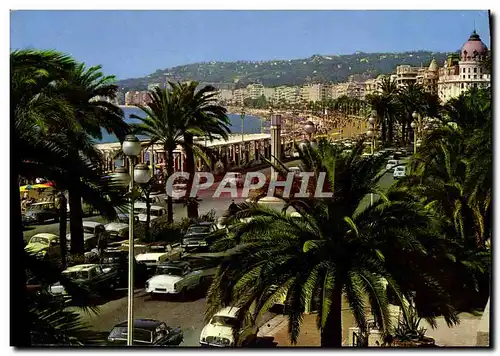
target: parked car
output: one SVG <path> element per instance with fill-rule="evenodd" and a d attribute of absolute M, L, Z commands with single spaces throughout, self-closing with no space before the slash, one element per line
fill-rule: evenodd
<path fill-rule="evenodd" d="M 104 224 L 98 222 L 88 221 L 83 221 L 83 225 L 84 239 L 88 239 L 92 237 L 99 237 L 100 234 L 105 232 L 106 231 L 105 226 Z M 71 237 L 71 232 L 66 235 L 67 240 L 70 241 Z"/>
<path fill-rule="evenodd" d="M 245 178 L 243 174 L 239 172 L 227 172 L 222 181 L 221 184 L 225 184 L 225 185 L 229 184 L 232 186 L 234 185 L 239 188 L 243 187 Z"/>
<path fill-rule="evenodd" d="M 48 259 L 56 258 L 60 256 L 60 251 L 59 236 L 49 233 L 40 233 L 31 237 L 28 243 L 25 247 L 25 250 L 29 253 L 33 254 L 39 258 Z"/>
<path fill-rule="evenodd" d="M 107 233 L 109 241 L 115 241 L 122 240 L 128 238 L 129 232 L 129 225 L 126 223 L 116 222 L 112 222 L 105 225 L 105 229 Z"/>
<path fill-rule="evenodd" d="M 246 346 L 250 345 L 256 341 L 258 332 L 258 328 L 252 320 L 250 312 L 247 314 L 239 327 L 237 321 L 236 314 L 240 308 L 234 307 L 226 307 L 219 311 L 211 318 L 209 322 L 202 330 L 200 337 L 200 345 L 203 347 L 223 347 Z M 233 327 L 238 328 L 238 338 L 235 341 L 233 331 Z"/>
<path fill-rule="evenodd" d="M 127 213 L 117 213 L 117 221 L 125 224 L 129 224 L 129 214 Z M 138 223 L 139 221 L 139 217 L 135 214 L 134 218 L 134 222 Z"/>
<path fill-rule="evenodd" d="M 147 208 L 145 203 L 139 202 L 134 204 L 134 209 L 137 214 L 138 217 L 140 222 L 146 222 L 147 220 Z M 164 207 L 156 205 L 151 205 L 150 208 L 150 222 L 154 221 L 153 220 L 163 216 L 167 214 L 166 210 Z"/>
<path fill-rule="evenodd" d="M 33 203 L 24 215 L 24 221 L 25 225 L 34 224 L 42 224 L 50 220 L 55 222 L 59 221 L 59 212 L 54 203 L 52 202 L 42 202 L 38 203 Z"/>
<path fill-rule="evenodd" d="M 154 273 L 154 272 L 159 264 L 169 261 L 174 261 L 180 259 L 182 253 L 182 249 L 179 243 L 175 244 L 170 244 L 162 242 L 156 242 L 148 245 L 145 253 L 138 254 L 136 257 L 137 262 L 144 265 L 148 271 Z"/>
<path fill-rule="evenodd" d="M 118 286 L 127 286 L 128 278 L 128 251 L 124 251 L 116 248 L 111 248 L 103 251 L 100 256 L 99 263 L 104 273 L 113 270 L 117 273 Z M 135 285 L 142 287 L 148 278 L 145 264 L 139 264 L 134 258 L 134 277 Z"/>
<path fill-rule="evenodd" d="M 217 230 L 216 224 L 209 222 L 199 222 L 201 223 L 192 224 L 187 230 L 182 241 L 182 246 L 186 251 L 196 249 L 208 249 L 213 241 L 210 235 Z"/>
<path fill-rule="evenodd" d="M 107 292 L 113 291 L 116 286 L 118 286 L 118 275 L 117 271 L 112 269 L 104 271 L 99 264 L 83 264 L 70 267 L 63 271 L 62 274 L 76 282 L 99 294 Z M 64 288 L 59 282 L 50 287 L 50 292 L 55 295 L 67 294 Z"/>
<path fill-rule="evenodd" d="M 217 265 L 213 263 L 194 263 L 180 260 L 182 261 L 174 261 L 159 265 L 158 266 L 155 275 L 146 282 L 145 289 L 153 298 L 155 294 L 178 294 L 182 295 L 190 290 L 194 289 L 203 284 L 208 280 L 211 280 L 215 274 L 217 269 Z"/>
<path fill-rule="evenodd" d="M 404 166 L 397 166 L 399 167 L 395 167 L 393 175 L 394 179 L 396 179 L 401 178 L 406 176 L 406 167 Z"/>
<path fill-rule="evenodd" d="M 133 344 L 140 346 L 178 346 L 183 340 L 183 333 L 180 327 L 173 328 L 166 325 L 166 323 L 158 320 L 150 319 L 134 319 L 133 330 Z M 127 339 L 127 328 L 128 322 L 124 321 L 114 326 L 110 332 L 107 339 L 107 345 L 117 346 L 120 345 L 126 345 Z"/>
<path fill-rule="evenodd" d="M 386 170 L 391 172 L 394 171 L 394 167 L 395 167 L 399 164 L 397 160 L 393 159 L 389 159 L 391 160 L 388 160 L 388 162 L 386 166 Z"/>

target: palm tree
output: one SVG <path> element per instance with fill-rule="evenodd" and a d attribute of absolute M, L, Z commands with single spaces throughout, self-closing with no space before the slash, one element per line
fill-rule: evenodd
<path fill-rule="evenodd" d="M 75 119 L 78 125 L 76 132 L 66 130 L 66 134 L 72 137 L 72 141 L 81 142 L 81 146 L 72 145 L 67 148 L 76 159 L 85 147 L 85 155 L 102 162 L 99 154 L 93 146 L 93 142 L 86 138 L 102 139 L 102 131 L 103 127 L 109 134 L 114 133 L 119 140 L 123 140 L 129 129 L 123 118 L 123 110 L 108 101 L 115 98 L 118 87 L 112 83 L 114 76 L 104 76 L 100 70 L 102 66 L 97 66 L 86 68 L 84 64 L 79 64 L 71 71 L 68 79 L 59 83 L 58 89 L 66 100 L 73 106 Z M 82 221 L 83 217 L 82 202 L 82 195 L 79 188 L 80 176 L 70 173 L 68 177 L 70 189 L 69 194 L 70 218 L 71 247 L 72 253 L 83 253 L 83 230 Z"/>
<path fill-rule="evenodd" d="M 146 135 L 150 138 L 149 145 L 158 144 L 162 144 L 167 158 L 167 178 L 173 174 L 174 166 L 173 153 L 177 146 L 184 143 L 183 137 L 186 131 L 189 130 L 190 121 L 190 117 L 182 106 L 177 93 L 172 90 L 172 83 L 170 88 L 162 88 L 156 87 L 150 93 L 151 103 L 147 106 L 138 106 L 145 113 L 146 117 L 141 117 L 133 114 L 129 117 L 140 121 L 140 123 L 132 125 L 134 132 L 141 134 Z M 173 222 L 173 208 L 172 197 L 168 194 L 167 203 L 167 218 L 168 222 Z"/>
<path fill-rule="evenodd" d="M 424 92 L 423 87 L 415 82 L 408 82 L 401 88 L 400 88 L 397 94 L 397 100 L 401 108 L 401 114 L 399 122 L 401 126 L 402 130 L 402 139 L 403 143 L 407 143 L 407 136 L 410 129 L 410 125 L 413 119 L 412 116 L 413 112 L 418 111 L 420 112 L 423 105 L 423 100 Z"/>
<path fill-rule="evenodd" d="M 370 307 L 383 334 L 389 332 L 391 325 L 384 279 L 401 302 L 404 297 L 410 301 L 417 286 L 417 295 L 438 297 L 448 322 L 457 321 L 445 293 L 432 275 L 420 275 L 415 267 L 425 262 L 428 245 L 433 243 L 435 235 L 431 217 L 418 202 L 389 200 L 380 192 L 381 198 L 369 207 L 360 203 L 368 193 L 376 191 L 386 157 L 361 158 L 363 147 L 361 141 L 349 155 L 324 142 L 320 142 L 317 150 L 308 148 L 302 154 L 305 166 L 317 173 L 325 171 L 328 185 L 333 193 L 331 198 L 296 200 L 289 202 L 302 216 L 294 217 L 254 204 L 242 205 L 243 210 L 237 213 L 229 236 L 219 242 L 227 245 L 231 238 L 241 246 L 221 264 L 207 295 L 207 319 L 223 306 L 238 305 L 242 315 L 255 305 L 255 318 L 265 312 L 280 299 L 285 298 L 289 324 L 288 331 L 292 342 L 296 342 L 306 305 L 317 301 L 318 327 L 321 331 L 321 346 L 342 347 L 341 308 L 344 295 L 358 325 L 363 333 L 367 332 L 366 307 Z M 406 267 L 406 275 L 401 274 L 401 267 Z M 251 221 L 239 220 L 251 216 Z M 416 299 L 417 308 L 423 305 Z"/>
<path fill-rule="evenodd" d="M 183 135 L 184 139 L 184 148 L 186 156 L 186 169 L 190 176 L 187 188 L 187 192 L 191 191 L 195 171 L 196 167 L 195 162 L 195 155 L 200 156 L 206 160 L 206 156 L 204 147 L 194 142 L 194 133 L 196 132 L 203 135 L 211 141 L 216 138 L 228 139 L 230 121 L 227 115 L 227 111 L 224 107 L 217 105 L 217 92 L 215 87 L 207 86 L 197 90 L 199 82 L 190 82 L 171 84 L 172 89 L 174 93 L 179 96 L 180 105 L 186 118 L 188 118 L 190 130 L 186 130 Z M 188 201 L 187 208 L 188 218 L 198 218 L 197 203 Z"/>
<path fill-rule="evenodd" d="M 388 143 L 392 145 L 394 131 L 393 129 L 395 117 L 397 110 L 396 96 L 398 91 L 397 85 L 395 80 L 393 80 L 389 77 L 384 77 L 379 84 L 379 88 L 381 89 L 381 95 L 384 106 L 381 118 L 383 124 L 386 123 L 387 137 Z"/>
<path fill-rule="evenodd" d="M 11 181 L 11 193 L 16 196 L 19 190 L 19 176 L 30 178 L 43 177 L 54 182 L 56 190 L 64 190 L 68 189 L 67 180 L 69 171 L 76 172 L 82 179 L 80 185 L 82 196 L 90 200 L 97 199 L 97 205 L 101 204 L 102 212 L 108 216 L 112 216 L 114 212 L 109 193 L 113 182 L 103 179 L 97 162 L 93 162 L 89 157 L 69 157 L 67 147 L 75 143 L 68 141 L 68 136 L 63 132 L 77 130 L 73 107 L 69 104 L 57 89 L 58 82 L 67 80 L 76 64 L 69 56 L 51 51 L 24 50 L 11 52 L 11 118 L 12 124 L 11 141 L 16 148 L 13 152 L 12 169 L 16 178 Z M 13 325 L 12 329 L 17 331 L 13 336 L 12 344 L 18 346 L 29 346 L 32 342 L 30 333 L 40 321 L 37 314 L 30 308 L 26 287 L 26 270 L 30 270 L 36 277 L 42 277 L 47 268 L 38 264 L 35 258 L 25 255 L 23 241 L 20 204 L 18 199 L 14 199 L 15 206 L 14 215 L 19 231 L 11 240 L 12 258 L 16 263 L 11 288 L 13 295 L 21 304 L 17 312 L 19 316 L 12 321 L 22 321 L 22 326 Z M 59 279 L 59 270 L 44 274 L 49 278 Z M 83 296 L 83 292 L 79 291 L 69 295 Z"/>

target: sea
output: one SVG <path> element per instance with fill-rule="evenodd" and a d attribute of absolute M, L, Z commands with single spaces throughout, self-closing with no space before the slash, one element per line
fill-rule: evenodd
<path fill-rule="evenodd" d="M 254 116 L 246 115 L 244 119 L 244 126 L 243 126 L 245 134 L 254 133 L 260 133 L 261 127 L 261 122 L 259 118 Z M 132 113 L 140 117 L 145 117 L 144 113 L 139 109 L 134 107 L 122 107 L 124 114 L 125 121 L 128 123 L 138 123 L 139 120 L 129 118 Z M 242 123 L 240 115 L 230 114 L 228 116 L 231 122 L 230 128 L 231 132 L 237 134 L 241 132 Z M 96 143 L 108 143 L 119 142 L 116 136 L 112 134 L 108 134 L 104 129 L 102 132 L 102 140 L 97 140 Z M 138 138 L 142 140 L 143 139 L 148 139 L 148 137 L 139 135 Z"/>

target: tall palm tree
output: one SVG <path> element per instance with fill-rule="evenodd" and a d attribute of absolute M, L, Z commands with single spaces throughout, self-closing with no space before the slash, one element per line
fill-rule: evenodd
<path fill-rule="evenodd" d="M 167 178 L 173 174 L 174 166 L 173 153 L 177 146 L 184 143 L 184 134 L 189 128 L 191 119 L 184 107 L 182 107 L 179 98 L 178 93 L 173 91 L 171 83 L 171 88 L 162 88 L 156 87 L 150 93 L 151 103 L 147 106 L 138 106 L 147 117 L 141 117 L 133 114 L 129 117 L 140 121 L 140 123 L 131 125 L 134 132 L 148 136 L 150 140 L 150 145 L 157 144 L 162 144 L 167 160 Z M 168 222 L 173 222 L 173 206 L 172 197 L 168 194 L 167 203 L 167 218 Z"/>
<path fill-rule="evenodd" d="M 370 307 L 383 334 L 389 332 L 391 326 L 384 280 L 388 282 L 388 288 L 395 292 L 401 302 L 405 296 L 410 301 L 416 286 L 418 295 L 438 296 L 448 322 L 457 321 L 445 293 L 432 275 L 420 275 L 417 267 L 426 259 L 427 245 L 432 243 L 435 236 L 431 217 L 418 202 L 389 201 L 384 195 L 371 206 L 363 206 L 361 202 L 369 192 L 376 191 L 386 157 L 361 158 L 363 146 L 360 142 L 349 155 L 322 141 L 317 150 L 307 148 L 305 165 L 312 168 L 314 172 L 325 172 L 328 184 L 334 194 L 331 198 L 296 200 L 289 202 L 302 216 L 293 217 L 253 204 L 246 205 L 236 216 L 231 229 L 231 235 L 220 242 L 227 244 L 227 240 L 236 238 L 241 247 L 221 264 L 207 296 L 207 319 L 223 306 L 238 305 L 242 315 L 255 305 L 255 318 L 265 312 L 275 303 L 285 297 L 288 308 L 286 312 L 289 323 L 288 331 L 292 341 L 296 343 L 305 307 L 317 299 L 318 327 L 321 331 L 321 346 L 342 347 L 341 308 L 344 295 L 361 332 L 367 332 L 366 307 Z M 397 270 L 406 266 L 406 276 Z M 251 221 L 239 220 L 251 216 Z M 417 308 L 422 306 L 417 300 Z M 407 262 L 410 257 L 412 265 Z"/>
<path fill-rule="evenodd" d="M 397 105 L 396 98 L 398 90 L 397 86 L 396 81 L 387 76 L 383 78 L 379 84 L 379 88 L 381 91 L 382 102 L 384 103 L 384 109 L 381 118 L 383 123 L 386 122 L 387 137 L 388 143 L 392 145 L 394 131 L 393 129 L 394 125 L 395 117 L 397 110 Z"/>
<path fill-rule="evenodd" d="M 101 66 L 86 67 L 82 62 L 72 70 L 68 79 L 59 83 L 58 89 L 63 97 L 73 106 L 75 119 L 78 125 L 77 130 L 65 131 L 70 136 L 72 141 L 81 142 L 81 146 L 72 145 L 67 148 L 75 160 L 85 148 L 84 154 L 102 162 L 102 159 L 94 147 L 91 138 L 102 139 L 102 129 L 114 134 L 122 142 L 129 129 L 123 118 L 123 110 L 108 101 L 115 98 L 118 88 L 113 82 L 114 76 L 106 76 L 100 71 Z M 83 218 L 82 201 L 82 195 L 79 188 L 80 176 L 70 173 L 68 177 L 70 183 L 69 197 L 70 217 L 71 249 L 73 253 L 83 253 L 83 229 L 82 222 Z"/>
<path fill-rule="evenodd" d="M 76 64 L 69 56 L 53 51 L 24 50 L 11 52 L 11 142 L 17 149 L 13 151 L 12 170 L 16 178 L 11 181 L 11 192 L 13 197 L 19 194 L 19 176 L 30 178 L 43 177 L 54 182 L 56 190 L 67 190 L 68 172 L 76 172 L 81 177 L 80 186 L 82 196 L 99 205 L 104 215 L 113 216 L 114 210 L 111 201 L 113 197 L 108 194 L 113 183 L 102 178 L 98 162 L 94 162 L 90 157 L 80 156 L 76 159 L 68 155 L 67 147 L 74 145 L 64 131 L 76 131 L 77 127 L 73 108 L 57 88 L 58 82 L 68 80 Z M 20 302 L 21 307 L 17 310 L 18 316 L 12 322 L 21 321 L 22 326 L 15 325 L 11 328 L 18 331 L 13 334 L 12 344 L 19 346 L 29 346 L 31 342 L 31 331 L 40 320 L 30 307 L 26 289 L 26 270 L 28 269 L 39 278 L 46 268 L 37 264 L 36 259 L 26 255 L 23 241 L 20 204 L 18 199 L 14 199 L 14 216 L 19 233 L 14 235 L 11 241 L 11 259 L 17 262 L 11 280 L 11 289 L 13 297 Z M 46 274 L 52 279 L 61 277 L 57 271 Z M 70 295 L 84 295 L 79 292 Z"/>
<path fill-rule="evenodd" d="M 186 156 L 186 169 L 190 176 L 188 183 L 187 192 L 191 191 L 195 171 L 196 167 L 195 162 L 195 154 L 206 160 L 206 154 L 203 146 L 194 142 L 194 133 L 198 133 L 206 137 L 211 141 L 215 138 L 220 138 L 227 140 L 230 129 L 229 130 L 230 121 L 227 115 L 227 110 L 223 107 L 217 104 L 217 92 L 215 87 L 209 86 L 205 86 L 198 90 L 198 82 L 191 81 L 182 83 L 171 83 L 172 91 L 179 97 L 180 103 L 179 103 L 184 116 L 188 119 L 190 130 L 186 130 L 183 135 L 184 141 L 184 148 Z M 197 203 L 188 203 L 187 208 L 188 218 L 197 218 L 198 214 Z"/>

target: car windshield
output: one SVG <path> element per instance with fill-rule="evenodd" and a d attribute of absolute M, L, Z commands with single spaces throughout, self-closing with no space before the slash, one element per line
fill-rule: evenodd
<path fill-rule="evenodd" d="M 44 237 L 39 236 L 35 236 L 31 238 L 30 243 L 38 243 L 46 245 L 50 244 L 49 243 L 49 239 Z"/>
<path fill-rule="evenodd" d="M 83 228 L 83 232 L 86 233 L 90 234 L 94 234 L 95 230 L 95 228 L 88 226 L 84 226 Z"/>
<path fill-rule="evenodd" d="M 188 234 L 192 234 L 209 233 L 210 231 L 210 227 L 208 226 L 192 226 L 188 228 L 187 233 Z"/>
<path fill-rule="evenodd" d="M 147 252 L 150 253 L 154 253 L 167 252 L 169 251 L 168 246 L 169 245 L 151 245 L 147 247 Z"/>
<path fill-rule="evenodd" d="M 119 253 L 118 252 L 116 253 L 106 252 L 101 255 L 101 259 L 103 263 L 109 262 L 107 263 L 109 263 L 121 260 L 122 259 L 126 259 L 126 258 L 125 254 Z"/>
<path fill-rule="evenodd" d="M 144 329 L 134 328 L 133 333 L 133 337 L 135 342 L 152 343 L 152 332 Z M 123 327 L 115 327 L 111 332 L 108 337 L 108 339 L 127 340 L 127 326 Z"/>
<path fill-rule="evenodd" d="M 217 326 L 221 326 L 232 327 L 236 326 L 236 319 L 231 317 L 217 315 L 212 318 L 210 323 L 213 325 Z"/>
<path fill-rule="evenodd" d="M 161 211 L 160 209 L 156 210 L 154 209 L 150 209 L 150 216 L 157 216 L 155 217 L 161 216 Z M 140 213 L 146 215 L 147 213 L 147 209 L 142 209 L 141 208 Z"/>
<path fill-rule="evenodd" d="M 387 162 L 389 163 L 387 164 L 396 165 L 397 165 L 397 161 L 393 160 L 391 160 Z"/>
<path fill-rule="evenodd" d="M 73 272 L 63 272 L 68 278 L 76 280 L 85 280 L 89 278 L 89 272 L 87 271 L 77 271 Z"/>
<path fill-rule="evenodd" d="M 396 167 L 396 170 L 399 171 L 404 171 L 405 169 L 405 167 Z"/>
<path fill-rule="evenodd" d="M 183 274 L 183 269 L 178 267 L 170 266 L 158 266 L 156 274 L 159 275 L 163 275 L 182 276 Z"/>

